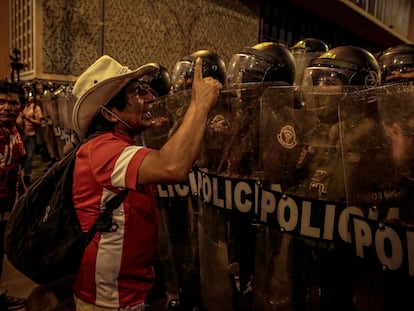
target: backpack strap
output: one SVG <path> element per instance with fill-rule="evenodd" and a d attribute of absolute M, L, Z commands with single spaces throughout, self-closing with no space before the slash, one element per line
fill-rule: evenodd
<path fill-rule="evenodd" d="M 128 189 L 124 189 L 119 193 L 108 201 L 105 206 L 104 212 L 108 211 L 112 213 L 112 211 L 119 207 L 125 198 L 128 192 Z"/>
<path fill-rule="evenodd" d="M 128 192 L 128 189 L 124 189 L 119 193 L 108 201 L 105 205 L 105 207 L 102 211 L 100 215 L 95 223 L 88 232 L 89 235 L 94 235 L 97 231 L 104 232 L 112 232 L 117 230 L 118 226 L 112 219 L 112 211 L 118 208 L 125 198 Z"/>

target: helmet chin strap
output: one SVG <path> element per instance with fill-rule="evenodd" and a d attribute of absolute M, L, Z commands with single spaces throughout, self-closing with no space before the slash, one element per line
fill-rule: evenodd
<path fill-rule="evenodd" d="M 111 115 L 112 116 L 119 120 L 121 123 L 131 130 L 133 130 L 132 126 L 130 125 L 119 117 L 119 116 L 114 113 L 106 107 L 102 105 L 101 104 L 101 108 Z"/>

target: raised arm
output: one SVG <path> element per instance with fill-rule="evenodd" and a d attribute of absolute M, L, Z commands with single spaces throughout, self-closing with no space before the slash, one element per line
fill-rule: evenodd
<path fill-rule="evenodd" d="M 149 153 L 144 160 L 141 165 L 137 184 L 175 183 L 180 182 L 186 179 L 193 164 L 198 155 L 206 127 L 208 114 L 210 110 L 216 103 L 220 91 L 222 87 L 221 83 L 211 77 L 202 78 L 202 61 L 199 57 L 196 62 L 192 90 L 192 95 L 189 107 L 180 126 L 170 139 L 164 145 L 160 150 L 154 150 Z"/>

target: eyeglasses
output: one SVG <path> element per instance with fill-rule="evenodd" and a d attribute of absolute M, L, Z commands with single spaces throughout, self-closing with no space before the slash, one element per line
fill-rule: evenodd
<path fill-rule="evenodd" d="M 142 98 L 148 95 L 151 95 L 153 98 L 154 99 L 158 97 L 158 94 L 152 89 L 148 86 L 144 86 L 143 84 L 139 83 L 138 83 L 134 89 L 130 92 L 128 92 L 128 94 L 132 94 L 140 98 Z"/>

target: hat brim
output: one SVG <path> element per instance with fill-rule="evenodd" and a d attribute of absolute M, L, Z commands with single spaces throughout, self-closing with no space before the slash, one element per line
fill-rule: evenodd
<path fill-rule="evenodd" d="M 142 66 L 133 71 L 104 80 L 98 83 L 92 87 L 79 98 L 76 101 L 73 108 L 72 117 L 73 128 L 79 136 L 84 138 L 86 137 L 91 123 L 98 113 L 101 106 L 107 104 L 114 96 L 120 92 L 125 85 L 130 81 L 141 77 L 147 75 L 157 74 L 158 70 L 158 67 L 153 67 L 146 65 L 148 66 Z"/>

